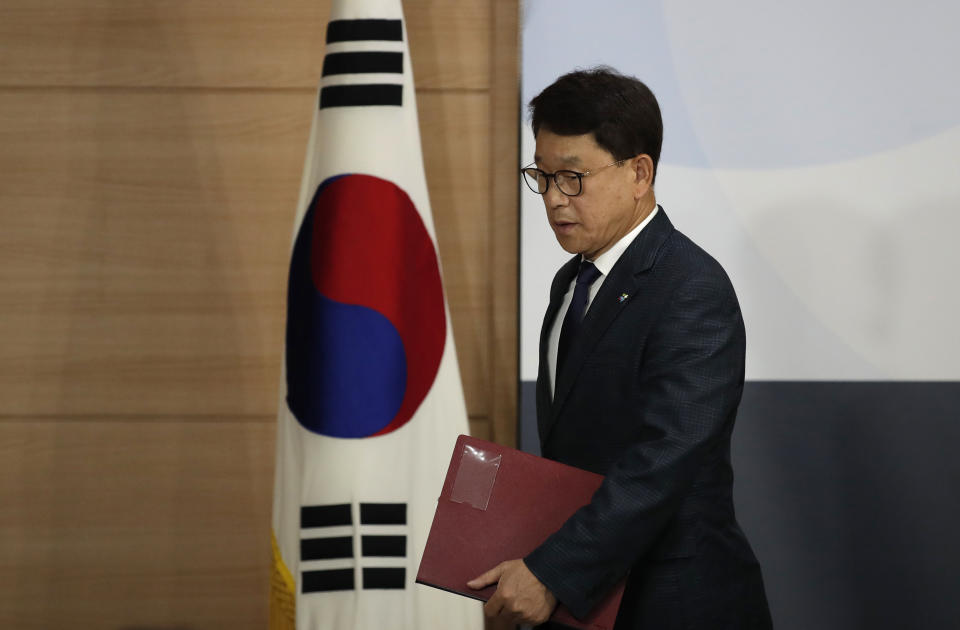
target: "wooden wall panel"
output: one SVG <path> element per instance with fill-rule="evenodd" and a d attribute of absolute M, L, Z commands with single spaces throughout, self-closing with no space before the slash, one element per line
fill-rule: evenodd
<path fill-rule="evenodd" d="M 490 164 L 491 190 L 491 272 L 497 280 L 490 294 L 492 374 L 491 378 L 492 400 L 490 414 L 493 431 L 500 443 L 515 447 L 517 439 L 519 368 L 518 340 L 519 318 L 518 290 L 519 272 L 519 133 L 519 114 L 517 106 L 520 94 L 519 73 L 519 30 L 516 1 L 511 0 L 491 0 L 495 27 L 491 50 L 493 88 L 491 98 L 490 126 L 498 131 L 491 136 L 493 159 Z"/>
<path fill-rule="evenodd" d="M 0 164 L 5 182 L 0 197 L 5 229 L 0 236 L 0 262 L 6 323 L 16 334 L 0 347 L 0 379 L 5 395 L 0 403 L 4 414 L 264 414 L 275 408 L 285 285 L 285 267 L 312 96 L 277 93 L 49 90 L 0 92 L 0 133 L 6 141 Z"/>
<path fill-rule="evenodd" d="M 199 87 L 314 88 L 320 73 L 330 2 L 313 0 L 254 1 L 182 0 L 159 2 L 152 0 L 5 0 L 0 5 L 0 86 L 182 86 Z M 424 0 L 404 3 L 417 88 L 446 89 L 489 89 L 488 49 L 491 26 L 489 0 Z"/>
<path fill-rule="evenodd" d="M 72 628 L 265 628 L 269 567 L 274 425 L 262 422 L 118 421 L 67 422 L 9 421 L 0 423 L 0 550 L 0 627 L 21 630 Z"/>
<path fill-rule="evenodd" d="M 313 99 L 311 92 L 60 90 L 0 91 L 0 132 L 5 149 L 0 156 L 0 211 L 4 228 L 0 233 L 0 299 L 6 335 L 0 346 L 0 414 L 271 414 L 275 411 L 284 325 L 286 279 L 291 231 Z M 422 134 L 445 279 L 471 416 L 485 416 L 489 396 L 488 325 L 483 316 L 489 290 L 486 168 L 489 152 L 486 126 L 489 113 L 487 94 L 432 92 L 419 95 Z"/>
<path fill-rule="evenodd" d="M 224 2 L 217 0 L 6 0 L 0 8 L 0 369 L 0 628 L 259 629 L 265 627 L 275 416 L 283 338 L 286 276 L 293 217 L 330 1 Z M 416 81 L 425 164 L 472 434 L 509 444 L 514 441 L 516 404 L 516 198 L 508 192 L 515 184 L 517 0 L 407 0 L 404 4 Z"/>
<path fill-rule="evenodd" d="M 470 417 L 488 416 L 490 405 L 490 323 L 487 317 L 491 289 L 489 208 L 491 201 L 488 178 L 490 157 L 489 134 L 489 95 L 476 93 L 433 93 L 419 96 L 419 113 L 425 165 L 438 240 L 445 288 L 451 311 L 460 368 Z"/>

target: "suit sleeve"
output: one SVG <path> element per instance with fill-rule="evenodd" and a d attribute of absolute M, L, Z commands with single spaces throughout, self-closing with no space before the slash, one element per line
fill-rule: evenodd
<path fill-rule="evenodd" d="M 624 410 L 620 421 L 642 423 L 641 437 L 615 462 L 589 504 L 577 511 L 563 526 L 523 560 L 531 571 L 578 617 L 583 618 L 626 573 L 655 544 L 693 482 L 707 455 L 731 424 L 742 392 L 745 337 L 740 310 L 730 282 L 720 268 L 688 278 L 680 284 L 649 336 L 638 381 L 639 392 L 637 408 Z"/>

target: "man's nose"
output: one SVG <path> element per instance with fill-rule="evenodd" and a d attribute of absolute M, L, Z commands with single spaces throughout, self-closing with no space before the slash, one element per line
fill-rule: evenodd
<path fill-rule="evenodd" d="M 569 203 L 569 197 L 561 192 L 558 188 L 555 181 L 550 181 L 547 190 L 543 193 L 543 197 L 545 204 L 548 208 L 553 208 L 565 206 Z"/>

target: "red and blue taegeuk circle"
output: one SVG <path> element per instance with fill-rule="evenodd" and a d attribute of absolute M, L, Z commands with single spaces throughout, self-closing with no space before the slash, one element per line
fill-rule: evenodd
<path fill-rule="evenodd" d="M 314 433 L 337 438 L 361 438 L 382 435 L 407 424 L 427 394 L 437 374 L 446 339 L 446 313 L 435 247 L 417 210 L 407 194 L 393 183 L 370 175 L 350 174 L 328 178 L 319 186 L 301 224 L 293 248 L 289 277 L 286 346 L 287 405 L 300 424 Z"/>

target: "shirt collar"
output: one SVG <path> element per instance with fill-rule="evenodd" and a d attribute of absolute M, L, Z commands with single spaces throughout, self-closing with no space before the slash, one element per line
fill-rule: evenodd
<path fill-rule="evenodd" d="M 640 232 L 647 226 L 657 213 L 659 209 L 658 204 L 649 215 L 639 224 L 615 243 L 611 248 L 591 261 L 594 264 L 604 277 L 608 275 L 618 260 Z"/>

